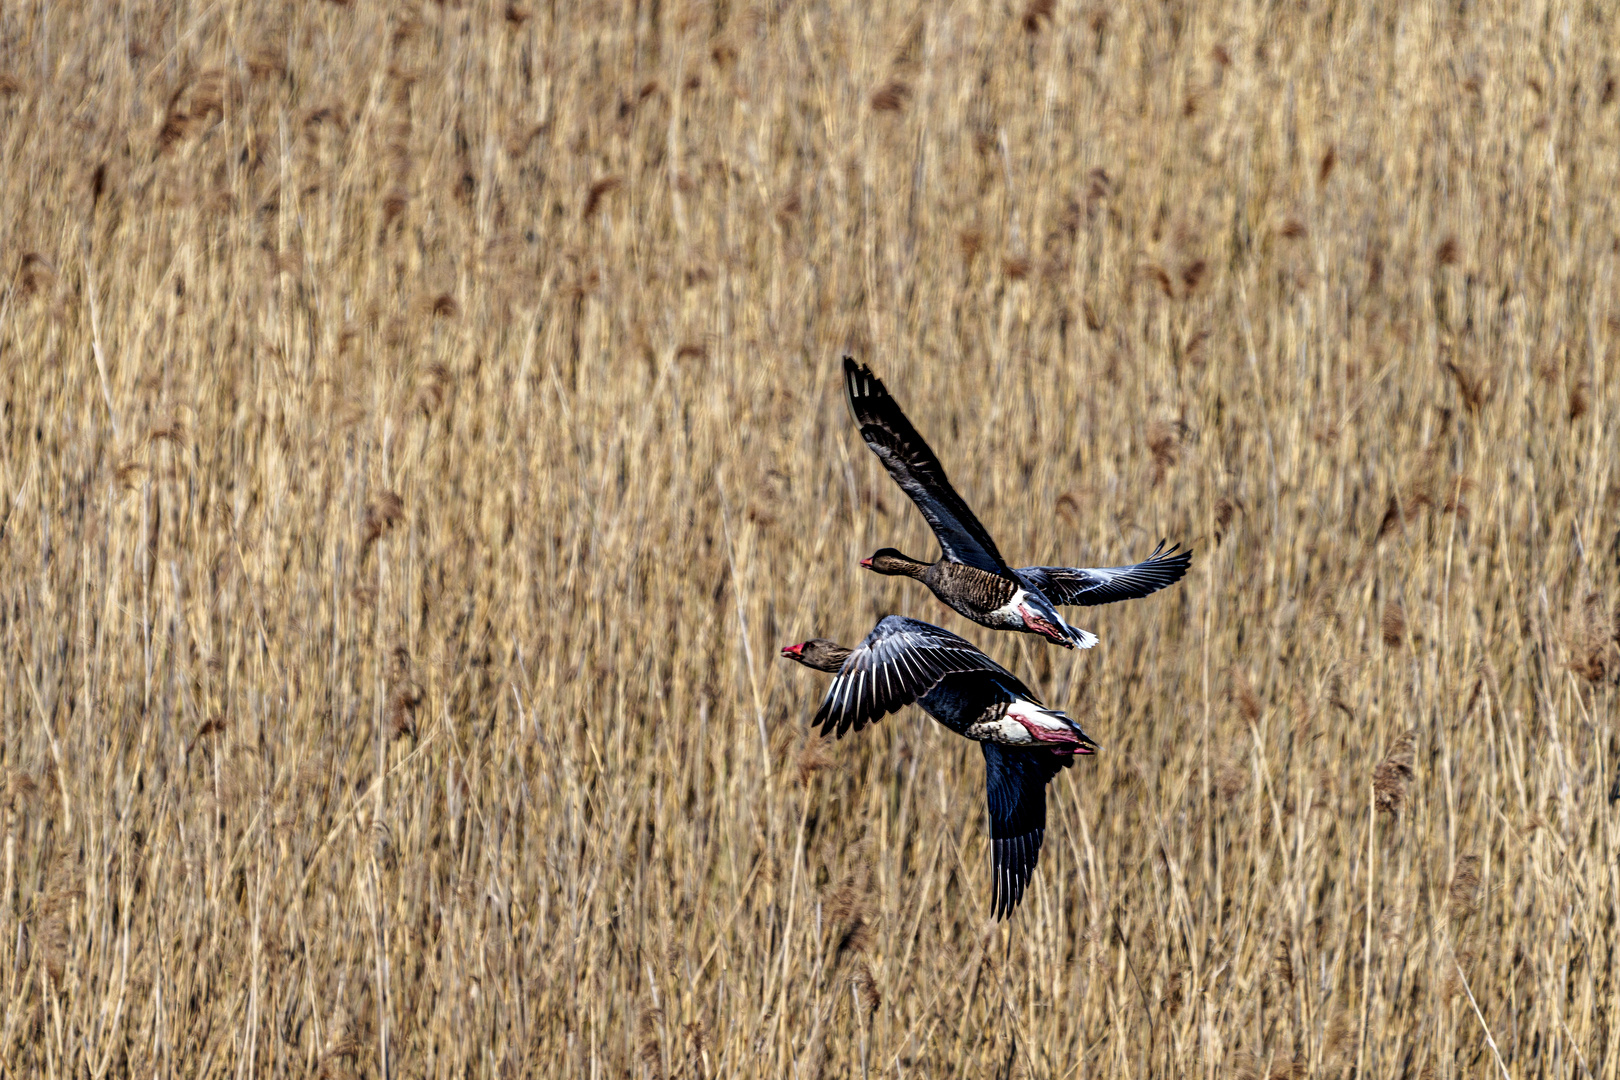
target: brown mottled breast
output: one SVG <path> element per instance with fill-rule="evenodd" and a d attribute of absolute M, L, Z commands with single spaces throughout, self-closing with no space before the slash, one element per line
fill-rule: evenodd
<path fill-rule="evenodd" d="M 1010 579 L 964 564 L 942 560 L 929 568 L 922 579 L 939 598 L 958 611 L 970 617 L 996 610 L 1009 602 L 1017 588 L 1016 583 Z"/>

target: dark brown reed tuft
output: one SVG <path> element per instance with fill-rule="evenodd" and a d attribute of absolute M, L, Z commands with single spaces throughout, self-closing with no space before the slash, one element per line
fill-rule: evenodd
<path fill-rule="evenodd" d="M 619 188 L 622 184 L 622 179 L 614 174 L 597 180 L 590 185 L 582 212 L 582 219 L 588 221 L 598 212 L 605 196 Z"/>
<path fill-rule="evenodd" d="M 1615 619 L 1605 608 L 1603 593 L 1590 591 L 1584 598 L 1572 632 L 1569 636 L 1568 650 L 1570 655 L 1567 666 L 1571 672 L 1593 683 L 1601 683 L 1614 667 L 1614 646 L 1620 639 L 1620 629 Z"/>
<path fill-rule="evenodd" d="M 223 715 L 216 714 L 202 724 L 200 726 L 186 746 L 185 753 L 188 757 L 197 743 L 206 737 L 213 734 L 222 733 L 226 730 L 227 724 Z"/>
<path fill-rule="evenodd" d="M 1454 920 L 1466 919 L 1477 911 L 1481 879 L 1479 874 L 1482 863 L 1481 856 L 1470 854 L 1459 857 L 1448 891 L 1448 908 Z"/>
<path fill-rule="evenodd" d="M 5 809 L 14 811 L 31 804 L 40 787 L 28 772 L 14 772 L 10 777 L 7 785 Z"/>
<path fill-rule="evenodd" d="M 871 943 L 872 931 L 868 923 L 869 903 L 864 882 L 858 873 L 851 872 L 827 898 L 825 908 L 829 921 L 840 932 L 835 951 L 840 956 L 847 952 L 864 953 Z"/>
<path fill-rule="evenodd" d="M 911 95 L 911 89 L 905 82 L 898 80 L 891 80 L 873 92 L 870 99 L 870 106 L 874 112 L 898 112 L 903 111 Z"/>
<path fill-rule="evenodd" d="M 807 786 L 816 773 L 836 767 L 836 760 L 826 739 L 818 736 L 807 737 L 796 758 L 796 776 L 800 787 Z"/>
<path fill-rule="evenodd" d="M 1388 499 L 1385 510 L 1375 535 L 1375 541 L 1381 539 L 1391 530 L 1397 527 L 1404 526 L 1404 521 L 1401 503 L 1397 494 L 1391 493 Z"/>
<path fill-rule="evenodd" d="M 1455 266 L 1460 260 L 1460 243 L 1454 235 L 1446 235 L 1436 249 L 1436 261 L 1441 266 Z"/>
<path fill-rule="evenodd" d="M 1217 500 L 1213 509 L 1216 543 L 1220 543 L 1228 529 L 1235 515 L 1241 508 L 1240 504 L 1227 497 L 1222 497 Z"/>
<path fill-rule="evenodd" d="M 1382 642 L 1388 647 L 1401 647 L 1406 642 L 1407 622 L 1403 605 L 1399 600 L 1389 600 L 1384 605 L 1380 622 Z"/>
<path fill-rule="evenodd" d="M 1144 268 L 1143 272 L 1145 276 L 1156 284 L 1165 298 L 1174 299 L 1174 290 L 1172 280 L 1164 267 L 1156 263 L 1151 263 Z"/>
<path fill-rule="evenodd" d="M 55 285 L 57 278 L 55 267 L 51 261 L 38 252 L 26 252 L 21 260 L 16 278 L 18 291 L 25 297 L 35 295 L 49 290 Z"/>
<path fill-rule="evenodd" d="M 1305 238 L 1308 234 L 1308 230 L 1304 222 L 1297 217 L 1290 217 L 1285 220 L 1280 230 L 1280 234 L 1286 239 L 1297 240 Z"/>
<path fill-rule="evenodd" d="M 20 93 L 23 88 L 23 82 L 17 77 L 8 73 L 0 72 L 0 96 L 11 96 Z"/>
<path fill-rule="evenodd" d="M 1491 388 L 1486 380 L 1448 359 L 1443 365 L 1455 382 L 1460 396 L 1468 412 L 1476 415 L 1491 398 Z"/>
<path fill-rule="evenodd" d="M 1086 202 L 1089 209 L 1093 204 L 1110 196 L 1113 192 L 1113 182 L 1108 172 L 1100 167 L 1095 167 L 1088 173 Z"/>
<path fill-rule="evenodd" d="M 505 11 L 505 18 L 508 23 L 515 28 L 520 27 L 530 19 L 532 14 L 529 10 L 514 2 L 507 5 Z"/>
<path fill-rule="evenodd" d="M 1213 789 L 1222 802 L 1230 803 L 1247 791 L 1251 780 L 1251 769 L 1241 762 L 1234 760 L 1225 760 L 1218 764 L 1212 774 Z"/>
<path fill-rule="evenodd" d="M 186 89 L 183 83 L 171 96 L 157 136 L 157 141 L 160 152 L 165 152 L 184 139 L 188 131 L 190 117 L 181 107 L 181 100 Z"/>
<path fill-rule="evenodd" d="M 1292 990 L 1295 985 L 1295 970 L 1292 960 L 1292 953 L 1289 940 L 1284 936 L 1278 939 L 1274 956 L 1274 967 L 1278 980 L 1285 988 Z"/>
<path fill-rule="evenodd" d="M 1003 259 L 1003 273 L 1010 280 L 1019 281 L 1029 277 L 1032 265 L 1030 258 L 1025 255 L 1013 255 Z"/>
<path fill-rule="evenodd" d="M 882 994 L 868 962 L 863 956 L 857 962 L 852 980 L 860 1006 L 869 1018 L 876 1013 L 882 1002 Z"/>
<path fill-rule="evenodd" d="M 1407 787 L 1414 777 L 1416 731 L 1412 728 L 1398 737 L 1383 760 L 1374 768 L 1373 777 L 1375 804 L 1380 812 L 1397 816 L 1405 800 Z"/>
<path fill-rule="evenodd" d="M 791 191 L 778 200 L 774 214 L 775 220 L 781 225 L 786 225 L 799 215 L 802 209 L 802 201 L 798 191 Z"/>
<path fill-rule="evenodd" d="M 958 247 L 964 263 L 971 265 L 984 246 L 985 238 L 984 233 L 976 227 L 968 227 L 958 233 Z"/>
<path fill-rule="evenodd" d="M 418 733 L 416 722 L 416 714 L 423 701 L 423 691 L 421 686 L 413 681 L 406 680 L 395 686 L 389 695 L 386 720 L 395 739 L 409 735 L 414 738 Z"/>
<path fill-rule="evenodd" d="M 152 427 L 149 431 L 147 437 L 148 443 L 168 442 L 182 449 L 189 445 L 189 438 L 187 428 L 183 421 L 174 418 L 170 418 Z"/>
<path fill-rule="evenodd" d="M 1182 266 L 1180 277 L 1185 289 L 1184 297 L 1195 291 L 1205 276 L 1207 269 L 1207 262 L 1200 258 L 1191 261 Z"/>
<path fill-rule="evenodd" d="M 362 554 L 370 549 L 373 543 L 402 519 L 404 512 L 404 504 L 400 496 L 392 491 L 384 491 L 376 500 L 367 506 L 363 523 Z"/>
<path fill-rule="evenodd" d="M 384 226 L 390 225 L 401 216 L 411 201 L 410 191 L 403 187 L 395 186 L 385 195 L 382 205 Z"/>
<path fill-rule="evenodd" d="M 662 1070 L 663 1056 L 659 1029 L 664 1019 L 663 1010 L 655 1005 L 650 1005 L 641 1011 L 637 1027 L 637 1058 L 651 1080 L 663 1080 L 664 1075 Z"/>
<path fill-rule="evenodd" d="M 1567 413 L 1569 421 L 1574 422 L 1579 420 L 1586 415 L 1590 408 L 1589 395 L 1589 385 L 1584 380 L 1575 382 L 1571 387 L 1569 392 Z"/>
<path fill-rule="evenodd" d="M 1330 144 L 1320 158 L 1317 178 L 1319 186 L 1325 184 L 1332 175 L 1338 159 L 1336 146 Z"/>
<path fill-rule="evenodd" d="M 1146 435 L 1146 441 L 1153 458 L 1153 471 L 1152 486 L 1157 487 L 1166 477 L 1170 468 L 1176 464 L 1178 459 L 1178 433 L 1175 425 L 1162 421 L 1155 421 L 1149 425 Z"/>
<path fill-rule="evenodd" d="M 1029 0 L 1022 17 L 1022 24 L 1025 31 L 1034 35 L 1040 31 L 1044 22 L 1051 20 L 1056 6 L 1055 0 Z"/>
<path fill-rule="evenodd" d="M 1184 966 L 1175 969 L 1167 979 L 1165 991 L 1161 999 L 1161 1007 L 1171 1015 L 1177 1014 L 1183 1006 L 1185 998 L 1184 988 L 1187 975 L 1190 974 L 1190 969 Z"/>
<path fill-rule="evenodd" d="M 1262 713 L 1262 705 L 1250 679 L 1241 669 L 1234 669 L 1232 673 L 1232 683 L 1230 691 L 1230 699 L 1245 721 L 1252 724 L 1258 721 Z"/>

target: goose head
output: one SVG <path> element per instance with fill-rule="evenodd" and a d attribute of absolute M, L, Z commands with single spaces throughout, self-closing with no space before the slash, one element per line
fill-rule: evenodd
<path fill-rule="evenodd" d="M 860 565 L 879 574 L 920 578 L 930 565 L 914 559 L 893 548 L 882 548 L 869 557 L 861 560 Z"/>
<path fill-rule="evenodd" d="M 835 673 L 839 671 L 851 651 L 827 639 L 816 638 L 797 644 L 785 646 L 781 649 L 781 655 L 810 668 Z"/>

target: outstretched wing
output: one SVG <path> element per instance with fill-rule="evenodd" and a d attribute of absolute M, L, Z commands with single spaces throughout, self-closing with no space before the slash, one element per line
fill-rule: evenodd
<path fill-rule="evenodd" d="M 823 700 L 811 725 L 819 725 L 823 735 L 835 732 L 840 737 L 918 700 L 949 674 L 980 671 L 997 675 L 1020 687 L 1019 681 L 969 642 L 937 626 L 904 617 L 887 616 L 846 659 Z"/>
<path fill-rule="evenodd" d="M 1145 597 L 1180 580 L 1189 568 L 1192 551 L 1180 551 L 1178 545 L 1166 551 L 1162 540 L 1153 553 L 1145 560 L 1136 564 L 1106 568 L 1031 567 L 1014 571 L 1027 584 L 1033 584 L 1055 605 L 1092 606 Z"/>
<path fill-rule="evenodd" d="M 1019 903 L 1038 863 L 1046 822 L 1046 784 L 1060 770 L 1072 763 L 1073 758 L 1042 750 L 1023 750 L 983 741 L 982 748 L 986 764 L 986 786 L 994 869 L 992 907 L 997 919 L 1007 917 Z"/>
<path fill-rule="evenodd" d="M 1010 572 L 990 536 L 949 482 L 942 465 L 877 377 L 866 367 L 845 356 L 844 363 L 847 399 L 863 438 L 930 524 L 946 557 L 1002 576 Z"/>

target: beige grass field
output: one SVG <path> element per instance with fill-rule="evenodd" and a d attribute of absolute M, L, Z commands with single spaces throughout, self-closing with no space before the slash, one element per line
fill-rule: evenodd
<path fill-rule="evenodd" d="M 1620 805 L 1612 806 L 1620 667 L 1620 24 L 1600 4 L 1340 3 L 683 3 L 22 3 L 0 4 L 0 1075 L 7 1077 L 1371 1077 L 1620 1077 Z M 1054 783 L 1042 866 L 1013 920 L 992 921 L 980 753 L 912 709 L 841 743 L 807 737 L 824 679 L 778 658 L 780 645 L 820 634 L 852 643 L 886 612 L 921 616 L 967 635 L 1077 716 L 1104 748 Z M 1103 644 L 1080 654 L 966 624 L 913 583 L 862 572 L 856 560 L 885 544 L 933 557 L 926 525 L 859 440 L 842 401 L 837 358 L 847 349 L 879 370 L 1015 563 L 1135 561 L 1164 536 L 1196 547 L 1189 577 L 1153 599 L 1075 613 Z"/>

